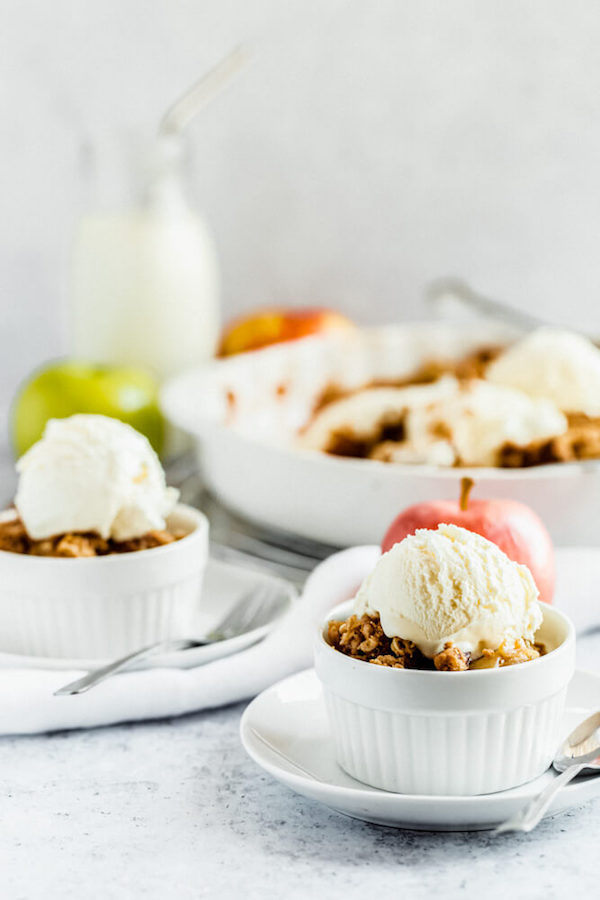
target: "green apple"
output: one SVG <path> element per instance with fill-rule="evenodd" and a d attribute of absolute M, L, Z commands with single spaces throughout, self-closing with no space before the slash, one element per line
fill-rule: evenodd
<path fill-rule="evenodd" d="M 131 367 L 97 365 L 75 360 L 60 360 L 36 370 L 28 380 L 21 385 L 13 402 L 11 421 L 12 441 L 17 458 L 41 437 L 46 423 L 51 418 L 64 418 L 77 413 L 101 414 L 122 420 L 146 436 L 159 454 L 163 447 L 165 426 L 158 404 L 158 382 L 146 371 Z"/>

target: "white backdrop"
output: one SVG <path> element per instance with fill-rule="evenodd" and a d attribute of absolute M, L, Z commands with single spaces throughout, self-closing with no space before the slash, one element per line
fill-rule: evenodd
<path fill-rule="evenodd" d="M 483 290 L 561 321 L 576 322 L 600 333 L 600 307 L 595 301 L 600 285 L 600 4 L 591 0 L 197 0 L 4 0 L 0 47 L 1 154 L 0 283 L 2 302 L 2 397 L 9 397 L 18 379 L 35 364 L 63 350 L 59 309 L 64 293 L 66 255 L 74 219 L 81 206 L 81 149 L 93 137 L 129 123 L 149 131 L 168 102 L 240 39 L 254 41 L 254 63 L 193 127 L 193 189 L 217 236 L 222 261 L 226 314 L 263 302 L 339 304 L 362 321 L 419 316 L 423 285 L 438 274 L 459 273 Z"/>

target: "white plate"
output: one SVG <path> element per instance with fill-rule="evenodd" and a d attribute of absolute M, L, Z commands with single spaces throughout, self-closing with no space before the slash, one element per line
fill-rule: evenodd
<path fill-rule="evenodd" d="M 331 382 L 354 387 L 376 378 L 406 377 L 431 358 L 460 358 L 477 347 L 510 340 L 506 328 L 485 324 L 455 326 L 441 323 L 423 323 L 306 339 L 224 359 L 175 377 L 161 392 L 161 403 L 168 418 L 195 437 L 206 486 L 227 506 L 248 519 L 270 527 L 339 546 L 379 542 L 391 521 L 403 507 L 425 500 L 458 497 L 460 477 L 468 472 L 477 482 L 476 494 L 517 499 L 533 507 L 546 523 L 556 544 L 600 544 L 600 530 L 588 527 L 600 505 L 600 462 L 565 463 L 520 469 L 479 468 L 467 470 L 338 458 L 316 451 L 301 450 L 294 444 L 297 431 L 307 420 L 323 387 Z"/>
<path fill-rule="evenodd" d="M 284 680 L 263 692 L 247 708 L 241 720 L 241 739 L 246 750 L 254 761 L 278 780 L 302 795 L 318 801 L 345 815 L 382 825 L 419 830 L 450 831 L 490 829 L 514 814 L 556 776 L 551 769 L 532 782 L 500 793 L 467 797 L 430 796 L 394 794 L 369 787 L 351 778 L 337 766 L 320 684 L 313 670 L 307 670 Z M 600 676 L 580 671 L 575 674 L 569 689 L 564 724 L 565 734 L 600 705 Z M 573 781 L 559 793 L 546 815 L 551 815 L 580 805 L 600 794 L 600 778 L 591 776 Z M 259 735 L 291 759 L 298 769 L 294 768 L 261 740 Z"/>
<path fill-rule="evenodd" d="M 269 575 L 211 559 L 207 566 L 201 600 L 198 605 L 195 634 L 201 635 L 210 631 L 226 614 L 239 598 L 255 589 L 269 587 L 274 588 L 265 603 L 265 623 L 239 636 L 202 647 L 154 656 L 139 663 L 135 668 L 165 667 L 172 668 L 192 668 L 239 651 L 259 641 L 268 631 L 297 595 L 295 588 L 286 581 Z M 93 669 L 112 661 L 107 659 L 57 658 L 26 656 L 2 652 L 0 635 L 0 668 L 28 668 L 62 670 Z"/>

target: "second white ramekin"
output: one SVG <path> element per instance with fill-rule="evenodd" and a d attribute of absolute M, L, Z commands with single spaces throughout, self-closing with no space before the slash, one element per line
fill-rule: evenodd
<path fill-rule="evenodd" d="M 163 639 L 189 637 L 192 633 L 204 572 L 208 558 L 208 520 L 197 510 L 179 503 L 166 521 L 169 528 L 187 532 L 180 540 L 156 548 L 94 558 L 60 558 L 38 557 L 0 551 L 0 646 L 4 652 L 34 656 L 73 658 L 93 658 L 116 657 Z"/>
<path fill-rule="evenodd" d="M 537 636 L 551 651 L 538 659 L 510 667 L 459 672 L 405 670 L 373 665 L 344 655 L 325 642 L 325 628 L 318 633 L 314 663 L 323 687 L 339 765 L 352 776 L 371 786 L 398 793 L 434 795 L 475 795 L 505 790 L 535 778 L 547 768 L 558 745 L 567 686 L 574 672 L 574 626 L 564 614 L 541 603 L 544 619 Z M 344 619 L 352 612 L 348 603 L 334 609 L 327 619 Z"/>

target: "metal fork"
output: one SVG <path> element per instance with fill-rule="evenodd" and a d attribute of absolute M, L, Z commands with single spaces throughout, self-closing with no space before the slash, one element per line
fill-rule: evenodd
<path fill-rule="evenodd" d="M 243 595 L 219 623 L 211 631 L 201 638 L 195 639 L 167 639 L 142 648 L 88 673 L 84 676 L 54 691 L 55 696 L 73 695 L 85 692 L 115 674 L 128 668 L 134 663 L 161 652 L 171 652 L 200 647 L 234 637 L 262 624 L 260 613 L 264 608 L 267 597 L 272 591 L 264 586 L 260 591 L 253 590 Z"/>

